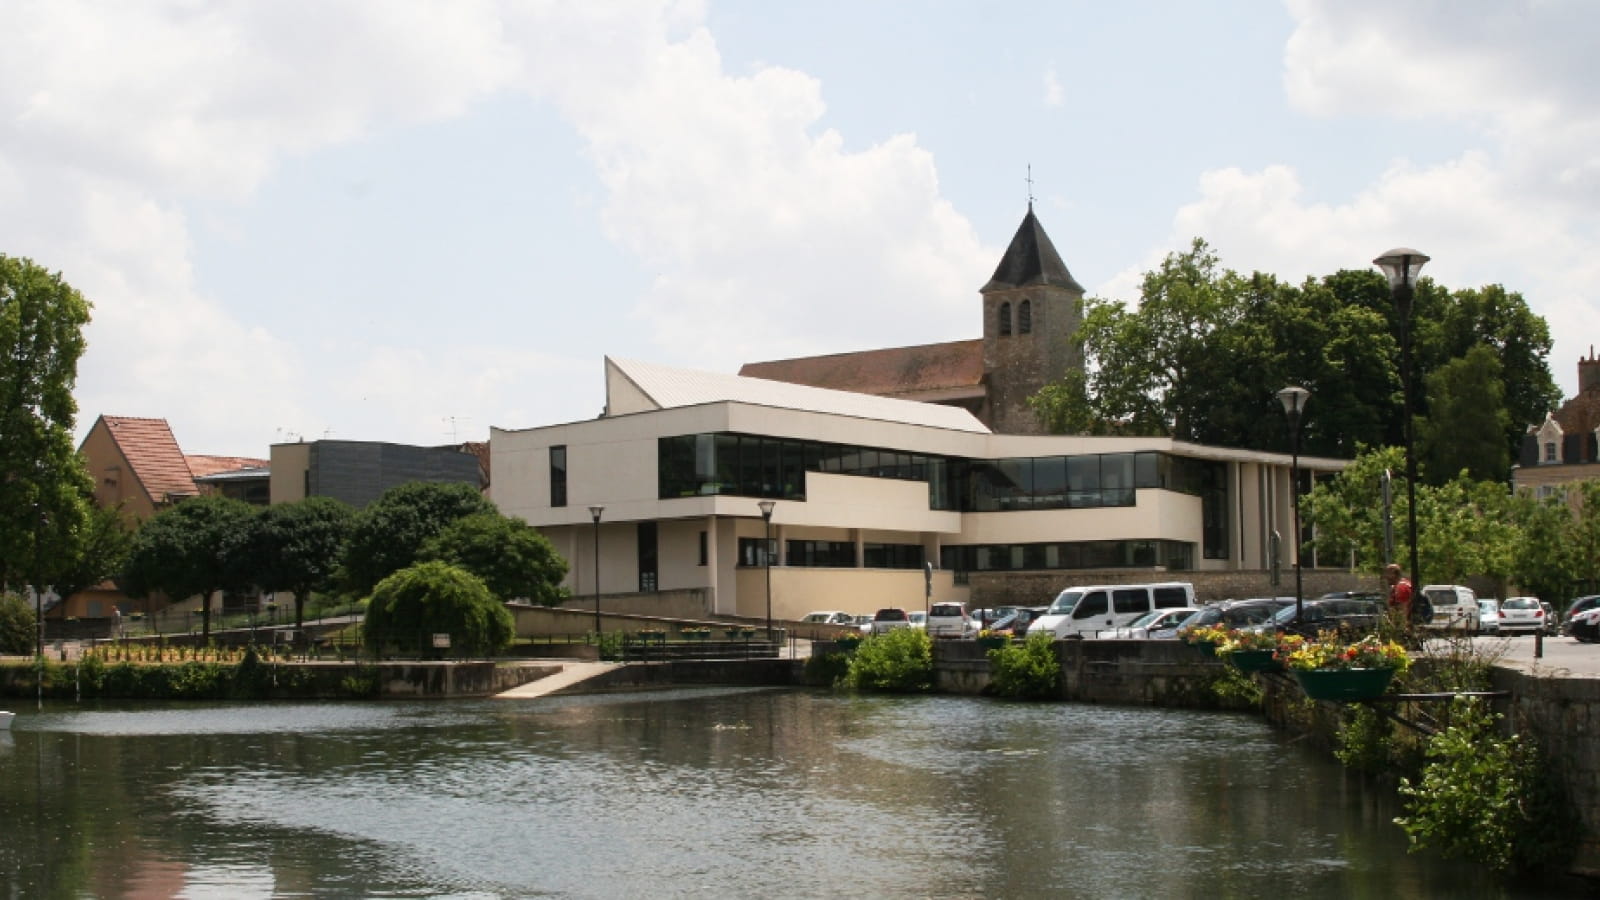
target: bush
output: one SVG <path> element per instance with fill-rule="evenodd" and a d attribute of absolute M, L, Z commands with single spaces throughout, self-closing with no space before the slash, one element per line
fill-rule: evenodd
<path fill-rule="evenodd" d="M 444 656 L 445 651 L 431 647 L 431 635 L 442 632 L 451 636 L 450 654 L 474 656 L 491 655 L 509 645 L 514 633 L 514 621 L 508 609 L 492 595 L 482 580 L 455 566 L 433 560 L 403 569 L 382 580 L 373 591 L 363 625 L 365 642 L 374 647 L 393 646 L 401 652 L 419 655 Z"/>
<path fill-rule="evenodd" d="M 815 654 L 807 659 L 804 670 L 804 678 L 807 685 L 818 687 L 831 687 L 847 679 L 849 672 L 849 655 L 842 652 Z"/>
<path fill-rule="evenodd" d="M 1395 819 L 1410 839 L 1411 851 L 1434 845 L 1446 856 L 1478 860 L 1499 873 L 1523 871 L 1559 865 L 1570 858 L 1577 829 L 1574 813 L 1551 783 L 1543 756 L 1532 742 L 1518 735 L 1502 737 L 1495 726 L 1500 719 L 1475 698 L 1460 698 L 1451 703 L 1451 725 L 1429 739 L 1420 781 L 1402 779 L 1399 790 L 1406 815 Z"/>
<path fill-rule="evenodd" d="M 36 650 L 37 621 L 33 607 L 17 594 L 0 594 L 0 654 L 11 655 L 32 655 Z"/>
<path fill-rule="evenodd" d="M 868 636 L 853 655 L 845 681 L 846 686 L 859 690 L 905 693 L 925 692 L 931 690 L 934 678 L 931 639 L 924 630 L 905 628 L 892 631 L 887 634 Z"/>
<path fill-rule="evenodd" d="M 1054 650 L 1054 635 L 1046 633 L 1030 634 L 1021 646 L 1010 645 L 990 650 L 988 656 L 990 663 L 990 676 L 989 691 L 997 696 L 1034 700 L 1055 699 L 1059 696 L 1061 667 Z"/>

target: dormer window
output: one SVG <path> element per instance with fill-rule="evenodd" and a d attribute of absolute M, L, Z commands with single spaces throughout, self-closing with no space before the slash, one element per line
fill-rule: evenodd
<path fill-rule="evenodd" d="M 1008 301 L 1000 305 L 999 310 L 998 335 L 1003 336 L 1010 336 L 1012 332 L 1011 311 L 1011 305 Z"/>
<path fill-rule="evenodd" d="M 1031 333 L 1031 300 L 1024 300 L 1019 304 L 1018 315 L 1018 330 L 1019 334 L 1027 334 Z"/>
<path fill-rule="evenodd" d="M 1559 461 L 1557 445 L 1555 442 L 1548 442 L 1544 444 L 1544 451 L 1543 462 L 1548 463 L 1554 463 Z"/>

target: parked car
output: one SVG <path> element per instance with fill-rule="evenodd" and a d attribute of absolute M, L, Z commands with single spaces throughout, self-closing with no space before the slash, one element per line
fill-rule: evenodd
<path fill-rule="evenodd" d="M 800 621 L 805 624 L 850 625 L 856 624 L 856 616 L 850 613 L 839 611 L 817 611 L 806 614 Z"/>
<path fill-rule="evenodd" d="M 1504 632 L 1513 632 L 1533 634 L 1543 630 L 1546 622 L 1544 610 L 1537 598 L 1524 596 L 1507 598 L 1499 603 L 1498 616 L 1498 630 Z"/>
<path fill-rule="evenodd" d="M 992 629 L 995 623 L 1013 615 L 1018 607 L 1007 606 L 993 608 L 981 608 L 970 612 L 969 617 L 978 629 Z"/>
<path fill-rule="evenodd" d="M 1018 608 L 1010 618 L 997 629 L 991 626 L 991 630 L 1001 630 L 1006 631 L 1019 638 L 1025 636 L 1029 627 L 1033 621 L 1047 613 L 1048 607 L 1041 606 L 1039 607 L 1026 607 Z"/>
<path fill-rule="evenodd" d="M 931 604 L 926 625 L 929 636 L 933 638 L 959 638 L 971 636 L 976 630 L 962 603 L 942 602 Z"/>
<path fill-rule="evenodd" d="M 1431 620 L 1420 623 L 1433 628 L 1464 630 L 1475 630 L 1478 621 L 1479 609 L 1476 595 L 1470 588 L 1459 585 L 1429 585 L 1422 587 L 1419 599 L 1426 599 L 1432 610 Z"/>
<path fill-rule="evenodd" d="M 1187 582 L 1164 582 L 1160 583 L 1075 586 L 1063 590 L 1056 598 L 1045 615 L 1030 624 L 1029 633 L 1050 632 L 1057 638 L 1083 638 L 1111 632 L 1156 609 L 1183 608 L 1196 606 L 1195 592 L 1192 584 Z"/>
<path fill-rule="evenodd" d="M 1600 641 L 1600 605 L 1585 607 L 1570 618 L 1566 626 L 1568 634 L 1580 642 L 1591 643 Z"/>
<path fill-rule="evenodd" d="M 1563 632 L 1576 637 L 1571 630 L 1571 623 L 1578 614 L 1595 607 L 1600 607 L 1600 595 L 1588 595 L 1571 600 L 1563 617 Z"/>
<path fill-rule="evenodd" d="M 877 611 L 870 622 L 863 629 L 867 634 L 876 635 L 882 635 L 894 630 L 911 628 L 911 619 L 906 610 L 898 608 L 884 608 Z"/>
<path fill-rule="evenodd" d="M 1560 618 L 1555 612 L 1551 603 L 1547 601 L 1539 601 L 1545 613 L 1545 628 L 1544 632 L 1546 635 L 1553 636 L 1559 633 L 1560 622 Z"/>
<path fill-rule="evenodd" d="M 1174 609 L 1154 610 L 1106 636 L 1117 639 L 1171 639 L 1176 638 L 1178 628 L 1184 624 L 1189 618 L 1200 611 L 1198 606 Z"/>
<path fill-rule="evenodd" d="M 923 611 L 909 611 L 908 615 L 911 629 L 925 629 L 927 624 L 928 614 Z"/>
<path fill-rule="evenodd" d="M 1288 604 L 1279 609 L 1265 622 L 1252 628 L 1256 630 L 1298 634 L 1312 639 L 1323 631 L 1368 632 L 1376 629 L 1385 609 L 1377 600 L 1367 599 L 1333 598 L 1306 600 L 1296 605 L 1291 597 Z"/>
<path fill-rule="evenodd" d="M 1478 608 L 1477 629 L 1479 633 L 1496 634 L 1499 630 L 1499 609 L 1498 602 L 1493 599 L 1478 599 Z"/>
<path fill-rule="evenodd" d="M 1212 625 L 1221 624 L 1228 628 L 1242 628 L 1262 624 L 1284 607 L 1293 603 L 1291 598 L 1287 604 L 1277 600 L 1265 599 L 1223 601 L 1204 606 L 1179 627 L 1177 636 L 1181 636 L 1190 629 Z"/>

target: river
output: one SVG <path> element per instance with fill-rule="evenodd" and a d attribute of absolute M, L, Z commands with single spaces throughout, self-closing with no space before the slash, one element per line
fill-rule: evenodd
<path fill-rule="evenodd" d="M 13 731 L 0 739 L 0 885 L 8 897 L 1017 897 L 1118 898 L 1218 897 L 1381 898 L 1552 896 L 1549 885 L 1518 893 L 1471 864 L 1407 853 L 1391 792 L 1368 786 L 1319 753 L 1294 745 L 1253 716 L 1064 704 L 1012 704 L 972 698 L 846 696 L 795 690 L 698 689 L 514 701 L 76 706 L 20 710 Z"/>

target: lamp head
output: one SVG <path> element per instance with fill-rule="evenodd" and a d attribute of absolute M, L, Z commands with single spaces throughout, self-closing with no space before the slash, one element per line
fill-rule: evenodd
<path fill-rule="evenodd" d="M 1309 390 L 1300 386 L 1287 386 L 1277 392 L 1277 396 L 1283 406 L 1285 413 L 1292 418 L 1297 418 L 1303 411 L 1310 394 Z"/>
<path fill-rule="evenodd" d="M 1388 251 L 1372 262 L 1384 272 L 1392 291 L 1404 287 L 1414 286 L 1423 265 L 1429 261 L 1430 257 L 1412 248 L 1399 247 Z"/>
<path fill-rule="evenodd" d="M 587 507 L 595 524 L 599 523 L 605 507 L 601 505 Z"/>
<path fill-rule="evenodd" d="M 757 502 L 764 521 L 770 522 L 777 501 L 769 500 L 762 500 Z"/>

